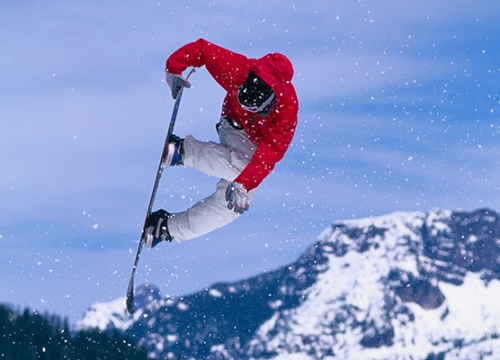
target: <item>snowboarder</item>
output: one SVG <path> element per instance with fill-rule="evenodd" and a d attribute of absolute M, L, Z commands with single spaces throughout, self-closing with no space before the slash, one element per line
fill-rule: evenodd
<path fill-rule="evenodd" d="M 146 220 L 143 236 L 147 247 L 152 248 L 162 241 L 183 241 L 197 237 L 228 224 L 247 211 L 256 189 L 283 157 L 293 138 L 297 123 L 298 105 L 297 95 L 292 84 L 293 68 L 288 58 L 280 53 L 270 53 L 259 59 L 248 58 L 200 38 L 179 48 L 166 61 L 166 79 L 174 100 L 182 86 L 190 87 L 181 74 L 189 67 L 204 67 L 227 93 L 223 102 L 221 117 L 216 126 L 220 143 L 198 141 L 189 135 L 182 139 L 174 134 L 170 137 L 163 156 L 162 167 L 181 165 L 192 167 L 206 174 L 220 178 L 215 193 L 183 212 L 172 214 L 162 209 L 151 213 Z"/>

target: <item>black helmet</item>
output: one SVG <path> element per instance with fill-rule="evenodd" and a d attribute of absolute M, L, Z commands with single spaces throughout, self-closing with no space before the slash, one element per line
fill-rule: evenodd
<path fill-rule="evenodd" d="M 257 113 L 262 116 L 265 116 L 269 113 L 276 102 L 276 97 L 271 87 L 252 71 L 250 70 L 247 77 L 243 83 L 238 89 L 238 101 L 244 109 L 250 112 Z"/>

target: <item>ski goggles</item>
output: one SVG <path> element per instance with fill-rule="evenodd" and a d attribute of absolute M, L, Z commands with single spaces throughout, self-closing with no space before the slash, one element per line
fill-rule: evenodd
<path fill-rule="evenodd" d="M 275 104 L 276 103 L 276 99 L 273 93 L 268 99 L 263 102 L 260 106 L 256 105 L 246 105 L 240 102 L 241 106 L 246 110 L 253 113 L 259 113 L 257 114 L 264 113 L 269 113 L 272 108 Z M 239 94 L 240 90 L 238 90 Z"/>

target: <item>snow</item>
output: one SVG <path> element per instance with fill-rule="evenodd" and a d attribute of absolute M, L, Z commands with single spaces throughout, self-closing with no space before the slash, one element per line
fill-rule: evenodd
<path fill-rule="evenodd" d="M 289 353 L 280 355 L 277 356 L 272 358 L 272 360 L 313 360 L 316 359 L 308 356 L 309 355 L 299 353 L 295 354 L 287 354 Z M 330 358 L 325 358 L 323 359 L 327 360 Z"/>
<path fill-rule="evenodd" d="M 275 301 L 269 302 L 269 306 L 273 309 L 275 310 L 280 308 L 283 304 L 283 301 L 279 300 L 277 300 Z"/>
<path fill-rule="evenodd" d="M 125 297 L 121 297 L 109 302 L 101 303 L 97 303 L 91 306 L 82 319 L 76 323 L 75 330 L 82 330 L 90 328 L 97 328 L 102 331 L 106 330 L 111 326 L 119 330 L 126 331 L 133 323 L 133 319 L 127 312 L 125 304 Z M 134 316 L 140 316 L 141 312 L 137 311 Z"/>
<path fill-rule="evenodd" d="M 292 274 L 297 278 L 307 276 L 312 268 L 318 271 L 316 281 L 301 293 L 303 303 L 291 308 L 282 308 L 283 301 L 279 299 L 267 302 L 273 314 L 257 329 L 255 337 L 249 345 L 251 353 L 253 347 L 276 354 L 273 360 L 295 359 L 306 360 L 321 358 L 326 360 L 341 359 L 372 360 L 394 359 L 403 360 L 424 360 L 431 354 L 446 352 L 446 360 L 479 358 L 491 360 L 500 352 L 500 341 L 497 337 L 500 330 L 500 280 L 484 281 L 481 272 L 474 273 L 461 270 L 445 274 L 446 279 L 457 280 L 454 284 L 434 278 L 429 280 L 445 298 L 430 306 L 399 298 L 388 279 L 393 272 L 401 273 L 400 282 L 408 282 L 412 277 L 421 278 L 423 270 L 427 275 L 438 267 L 445 268 L 451 265 L 444 260 L 432 259 L 423 254 L 422 229 L 424 225 L 435 235 L 445 234 L 450 231 L 447 224 L 452 213 L 443 209 L 428 213 L 421 212 L 397 213 L 384 216 L 336 223 L 322 232 L 312 249 L 318 249 L 327 261 L 308 266 L 297 266 Z M 95 304 L 78 326 L 87 327 L 128 329 L 133 320 L 126 315 L 124 306 L 125 298 L 103 304 Z M 169 345 L 183 339 L 181 334 L 170 333 L 162 335 L 149 333 L 148 338 L 155 339 L 155 353 L 167 351 Z M 375 338 L 385 329 L 391 330 L 390 344 L 382 343 L 372 347 L 362 345 L 364 337 Z M 211 346 L 212 353 L 230 355 L 225 344 Z M 208 295 L 221 299 L 225 295 L 215 288 L 209 288 Z M 443 236 L 439 247 L 446 252 L 451 238 Z M 188 305 L 180 300 L 175 304 L 180 311 L 188 310 Z M 280 286 L 277 294 L 288 294 L 289 288 Z M 339 245 L 347 246 L 348 250 L 338 254 Z M 235 286 L 228 286 L 229 294 L 237 291 Z M 474 241 L 478 237 L 470 236 L 469 241 Z M 165 303 L 172 300 L 159 301 L 159 305 Z"/>
<path fill-rule="evenodd" d="M 415 317 L 413 322 L 405 318 L 395 318 L 390 320 L 395 332 L 392 347 L 365 348 L 360 345 L 361 334 L 359 326 L 354 327 L 352 322 L 373 322 L 377 328 L 383 325 L 386 290 L 380 279 L 386 277 L 391 269 L 397 268 L 415 275 L 419 275 L 417 260 L 414 253 L 405 250 L 409 243 L 420 241 L 419 234 L 414 231 L 426 221 L 437 234 L 449 230 L 443 220 L 450 216 L 450 211 L 439 210 L 429 216 L 423 213 L 399 213 L 377 218 L 345 221 L 341 223 L 367 229 L 374 227 L 388 229 L 382 238 L 372 239 L 381 245 L 364 252 L 349 251 L 339 258 L 330 253 L 328 269 L 304 295 L 308 299 L 300 306 L 283 315 L 286 319 L 287 327 L 276 327 L 280 320 L 278 313 L 260 327 L 257 337 L 264 341 L 266 348 L 281 353 L 272 360 L 291 359 L 313 359 L 322 355 L 308 356 L 313 349 L 304 339 L 314 339 L 315 347 L 330 348 L 335 355 L 335 359 L 377 360 L 388 359 L 410 360 L 425 359 L 431 353 L 437 354 L 455 348 L 457 338 L 469 345 L 453 352 L 445 359 L 471 359 L 500 351 L 500 340 L 484 342 L 484 334 L 498 334 L 500 321 L 500 309 L 498 301 L 500 297 L 500 282 L 495 279 L 486 285 L 479 273 L 468 273 L 460 287 L 442 281 L 438 285 L 446 300 L 436 309 L 424 309 L 416 303 L 405 303 Z M 320 243 L 334 240 L 339 243 L 352 244 L 351 238 L 330 228 L 322 232 L 319 238 Z M 337 333 L 332 336 L 331 325 L 338 316 L 348 317 L 345 306 L 348 306 L 353 318 L 334 329 Z M 302 354 L 293 354 L 290 349 L 300 349 Z M 326 245 L 327 252 L 332 252 L 332 248 Z M 322 359 L 334 359 L 323 355 Z"/>
<path fill-rule="evenodd" d="M 416 317 L 415 323 L 420 324 L 419 329 L 425 336 L 427 342 L 438 342 L 444 339 L 453 339 L 460 338 L 467 342 L 475 339 L 486 331 L 490 333 L 498 333 L 500 321 L 499 305 L 498 300 L 500 297 L 500 281 L 493 281 L 485 285 L 479 274 L 469 273 L 465 278 L 463 285 L 459 286 L 455 286 L 445 283 L 440 284 L 440 288 L 448 300 L 439 308 L 432 311 L 426 311 L 414 305 L 412 309 Z M 446 310 L 447 316 L 443 315 Z M 480 304 L 480 306 L 473 306 L 476 304 Z M 439 319 L 442 315 L 444 319 Z"/>
<path fill-rule="evenodd" d="M 223 296 L 223 294 L 219 291 L 215 289 L 214 290 L 213 288 L 209 290 L 209 295 L 213 297 L 219 298 Z"/>
<path fill-rule="evenodd" d="M 432 310 L 425 310 L 415 304 L 408 304 L 415 316 L 415 321 L 404 325 L 398 324 L 394 345 L 391 351 L 402 354 L 407 353 L 418 359 L 423 359 L 431 352 L 437 353 L 441 351 L 450 350 L 455 346 L 454 340 L 461 339 L 466 343 L 474 342 L 481 338 L 485 332 L 498 333 L 498 324 L 500 324 L 500 317 L 498 301 L 500 294 L 500 282 L 494 280 L 487 287 L 477 274 L 468 273 L 462 286 L 456 286 L 444 283 L 439 286 L 447 299 L 440 308 Z M 367 359 L 385 359 L 384 355 L 380 355 L 381 349 L 365 351 Z M 450 356 L 451 359 L 477 358 L 479 350 L 469 357 L 465 356 L 460 351 L 456 352 L 457 357 Z M 468 348 L 467 353 L 472 354 L 472 350 Z M 495 349 L 500 350 L 499 343 Z"/>

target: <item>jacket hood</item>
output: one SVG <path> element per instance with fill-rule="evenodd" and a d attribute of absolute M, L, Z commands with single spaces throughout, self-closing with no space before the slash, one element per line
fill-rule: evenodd
<path fill-rule="evenodd" d="M 285 55 L 278 53 L 270 53 L 261 58 L 257 59 L 254 64 L 250 67 L 250 70 L 254 71 L 257 75 L 269 85 L 271 86 L 277 98 L 280 98 L 285 92 L 287 86 L 291 81 L 294 73 L 293 66 L 289 59 Z"/>

